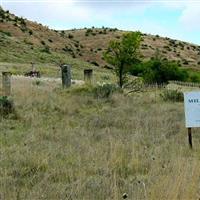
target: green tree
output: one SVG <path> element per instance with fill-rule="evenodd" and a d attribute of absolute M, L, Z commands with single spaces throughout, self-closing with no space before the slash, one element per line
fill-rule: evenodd
<path fill-rule="evenodd" d="M 104 59 L 110 64 L 114 67 L 114 70 L 118 79 L 119 86 L 122 88 L 126 80 L 126 76 L 128 72 L 128 68 L 134 64 L 139 62 L 139 48 L 141 40 L 141 33 L 139 32 L 129 32 L 131 33 L 124 34 L 121 41 L 116 40 L 110 41 L 108 48 L 106 52 L 104 52 Z"/>
<path fill-rule="evenodd" d="M 151 60 L 144 63 L 143 64 L 145 67 L 142 68 L 145 69 L 142 75 L 143 78 L 145 82 L 150 83 L 156 83 L 160 84 L 162 83 L 166 83 L 170 80 L 174 80 L 185 81 L 188 79 L 188 75 L 187 71 L 180 68 L 179 68 L 177 63 L 172 61 L 162 60 L 155 58 Z"/>
<path fill-rule="evenodd" d="M 189 75 L 187 71 L 181 68 L 180 68 L 178 63 L 174 61 L 170 61 L 165 58 L 162 57 L 158 49 L 157 49 L 155 53 L 155 56 L 148 61 L 139 63 L 139 64 L 130 68 L 130 74 L 143 77 L 144 82 L 149 83 L 156 83 L 160 84 L 162 83 L 166 83 L 170 80 L 176 80 L 183 81 L 187 81 L 189 77 Z"/>

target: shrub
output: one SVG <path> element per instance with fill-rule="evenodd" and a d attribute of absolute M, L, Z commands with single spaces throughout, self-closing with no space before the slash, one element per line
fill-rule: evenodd
<path fill-rule="evenodd" d="M 106 83 L 106 84 L 99 85 L 95 87 L 94 86 L 93 92 L 95 97 L 98 98 L 109 98 L 114 92 L 118 90 L 118 87 L 116 85 L 112 84 L 110 84 Z"/>
<path fill-rule="evenodd" d="M 41 43 L 43 45 L 47 44 L 45 42 L 45 41 L 42 40 Z"/>
<path fill-rule="evenodd" d="M 73 35 L 69 33 L 68 36 L 69 39 L 71 39 L 75 37 Z"/>
<path fill-rule="evenodd" d="M 90 36 L 88 35 L 93 33 L 93 30 L 91 29 L 87 29 L 85 33 L 85 36 Z"/>
<path fill-rule="evenodd" d="M 29 30 L 29 34 L 32 35 L 33 33 L 33 31 L 31 30 Z"/>
<path fill-rule="evenodd" d="M 100 66 L 99 65 L 96 61 L 91 61 L 90 63 L 96 66 Z"/>
<path fill-rule="evenodd" d="M 75 47 L 79 47 L 79 44 L 75 43 L 74 45 Z"/>
<path fill-rule="evenodd" d="M 156 83 L 160 84 L 162 83 L 166 83 L 170 80 L 174 80 L 185 81 L 187 80 L 189 75 L 188 75 L 187 71 L 179 68 L 177 63 L 172 61 L 164 60 L 156 58 L 153 58 L 153 59 L 144 63 L 134 66 L 130 69 L 130 73 L 137 76 L 142 76 L 144 80 L 144 82 L 149 83 Z"/>
<path fill-rule="evenodd" d="M 40 86 L 42 82 L 40 80 L 36 80 L 34 83 L 34 85 L 39 86 Z"/>
<path fill-rule="evenodd" d="M 25 44 L 29 45 L 33 45 L 33 43 L 27 39 L 25 37 L 24 42 Z"/>
<path fill-rule="evenodd" d="M 40 51 L 42 52 L 50 54 L 51 53 L 50 50 L 49 46 L 45 45 L 45 47 Z"/>
<path fill-rule="evenodd" d="M 184 65 L 188 65 L 190 63 L 188 61 L 184 59 L 183 62 Z"/>
<path fill-rule="evenodd" d="M 200 81 L 200 79 L 198 75 L 197 74 L 193 74 L 191 75 L 190 76 L 190 81 L 195 83 L 199 83 Z"/>
<path fill-rule="evenodd" d="M 102 75 L 101 78 L 103 80 L 110 80 L 110 76 L 108 75 Z"/>
<path fill-rule="evenodd" d="M 166 45 L 167 46 L 162 47 L 169 51 L 171 51 L 170 47 Z"/>
<path fill-rule="evenodd" d="M 182 102 L 184 100 L 183 93 L 177 90 L 173 90 L 165 89 L 160 95 L 163 100 L 166 101 L 178 102 Z"/>
<path fill-rule="evenodd" d="M 24 18 L 20 17 L 22 18 L 18 18 L 21 24 L 21 25 L 26 26 L 26 22 Z"/>
<path fill-rule="evenodd" d="M 27 27 L 25 26 L 21 26 L 20 29 L 22 32 L 26 32 L 27 31 Z"/>
<path fill-rule="evenodd" d="M 2 33 L 7 36 L 11 37 L 12 35 L 10 32 L 6 31 L 0 30 L 0 33 Z"/>
<path fill-rule="evenodd" d="M 12 100 L 6 96 L 0 96 L 0 115 L 4 116 L 9 114 L 10 113 L 14 112 L 14 105 Z"/>
<path fill-rule="evenodd" d="M 65 31 L 62 30 L 60 33 L 60 36 L 63 37 L 65 36 Z"/>

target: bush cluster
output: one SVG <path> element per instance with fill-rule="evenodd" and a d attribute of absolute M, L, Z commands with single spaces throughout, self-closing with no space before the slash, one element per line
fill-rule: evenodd
<path fill-rule="evenodd" d="M 13 112 L 14 110 L 14 105 L 12 99 L 11 99 L 6 96 L 0 96 L 0 115 L 3 116 L 8 115 L 8 114 Z"/>
<path fill-rule="evenodd" d="M 177 90 L 173 90 L 165 89 L 160 95 L 163 100 L 165 101 L 180 102 L 184 102 L 182 101 L 184 100 L 183 93 Z"/>
<path fill-rule="evenodd" d="M 10 32 L 6 31 L 0 30 L 0 33 L 2 33 L 7 36 L 11 37 L 12 35 Z"/>
<path fill-rule="evenodd" d="M 106 83 L 105 84 L 99 85 L 95 87 L 94 86 L 93 92 L 95 97 L 98 98 L 108 98 L 116 91 L 120 89 L 114 84 L 110 84 Z"/>
<path fill-rule="evenodd" d="M 189 76 L 186 70 L 181 69 L 176 62 L 169 61 L 167 60 L 163 60 L 155 58 L 152 59 L 146 62 L 142 63 L 139 64 L 130 68 L 130 72 L 132 75 L 139 76 L 143 77 L 145 83 L 155 83 L 159 84 L 166 83 L 170 80 L 176 80 L 183 81 L 187 81 L 187 80 Z"/>

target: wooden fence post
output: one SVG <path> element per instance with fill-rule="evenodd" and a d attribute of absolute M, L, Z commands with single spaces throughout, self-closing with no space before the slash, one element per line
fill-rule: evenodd
<path fill-rule="evenodd" d="M 10 96 L 11 94 L 11 72 L 2 72 L 2 81 L 3 95 L 6 96 Z"/>
<path fill-rule="evenodd" d="M 91 84 L 92 83 L 93 71 L 92 69 L 84 69 L 84 79 L 85 83 Z"/>
<path fill-rule="evenodd" d="M 192 133 L 191 128 L 188 128 L 188 140 L 190 148 L 192 148 Z"/>
<path fill-rule="evenodd" d="M 63 88 L 66 88 L 71 86 L 71 66 L 69 65 L 63 65 L 61 66 L 62 74 L 62 84 Z"/>

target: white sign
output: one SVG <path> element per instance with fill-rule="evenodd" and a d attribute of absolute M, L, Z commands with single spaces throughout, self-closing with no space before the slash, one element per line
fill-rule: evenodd
<path fill-rule="evenodd" d="M 185 114 L 186 126 L 187 128 L 192 127 L 200 127 L 200 92 L 187 92 L 185 93 L 184 94 L 184 100 Z"/>

